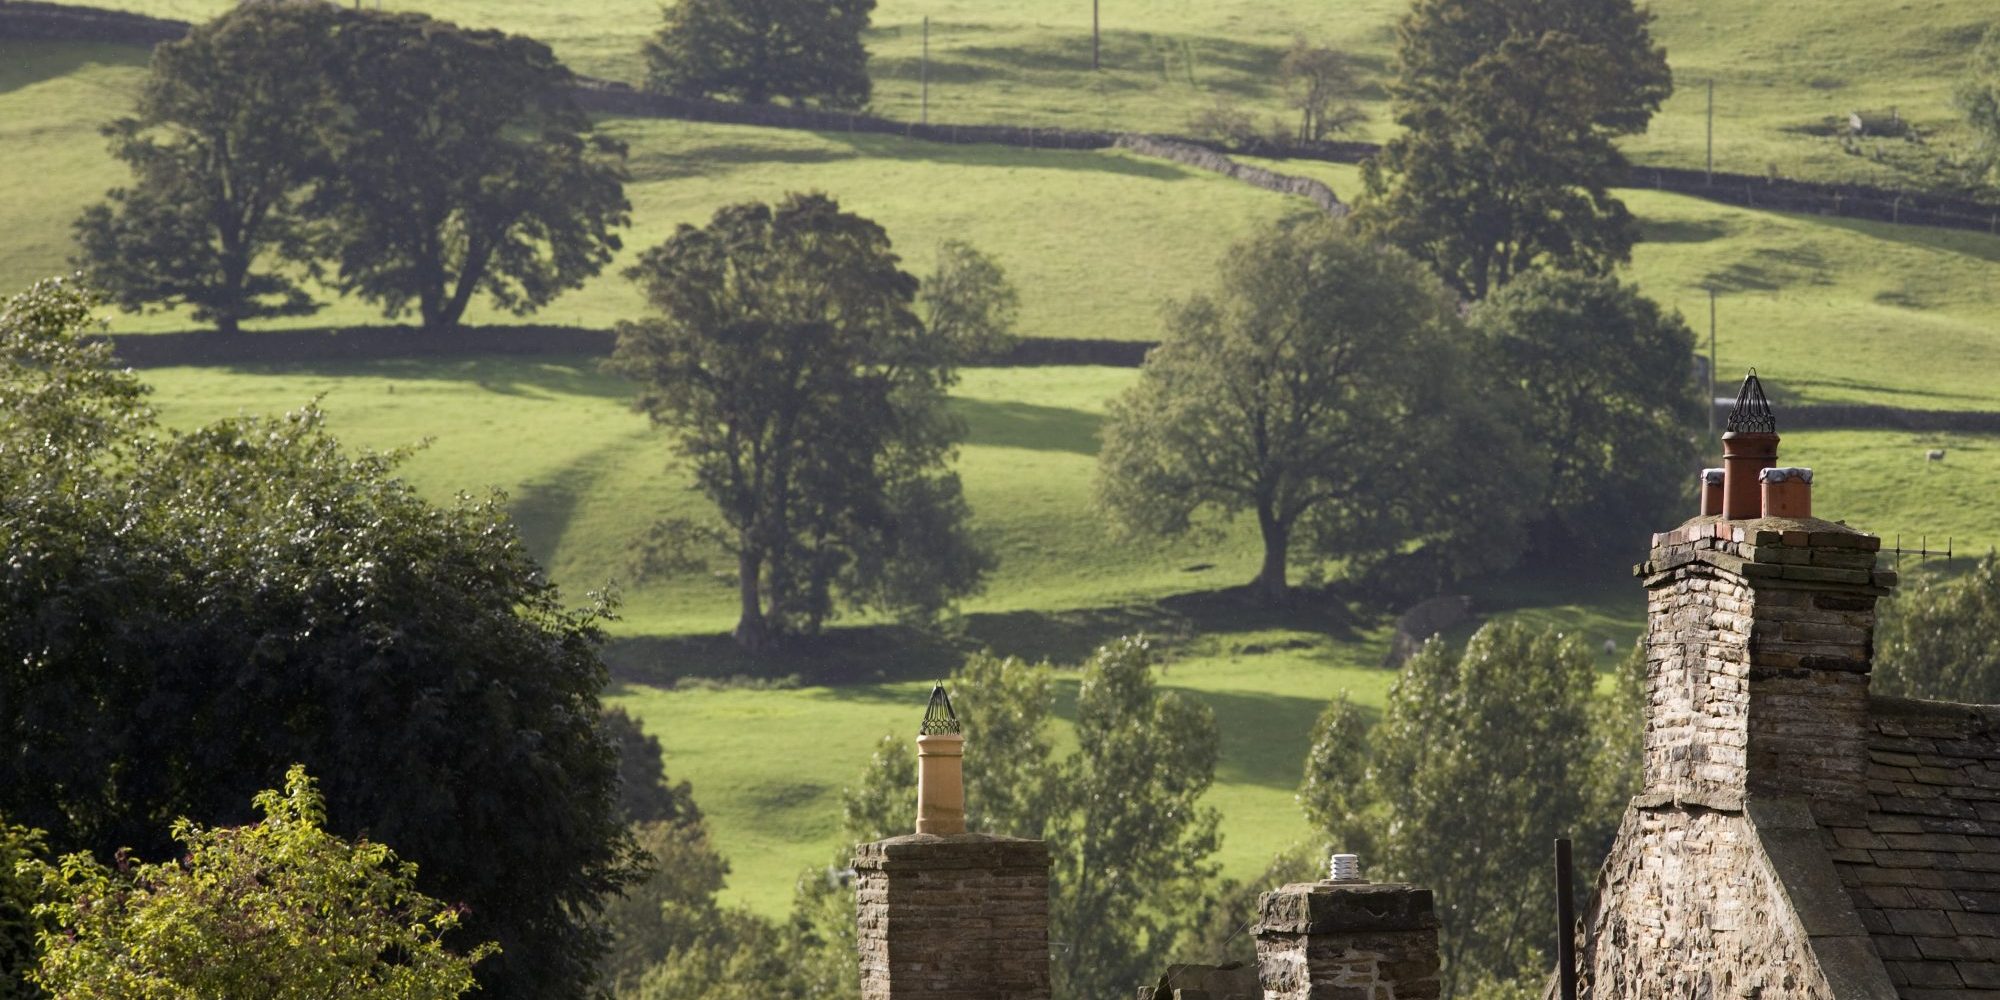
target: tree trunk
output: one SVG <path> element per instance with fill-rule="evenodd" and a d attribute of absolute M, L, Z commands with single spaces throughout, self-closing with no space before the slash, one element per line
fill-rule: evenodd
<path fill-rule="evenodd" d="M 1265 550 L 1262 569 L 1251 585 L 1253 591 L 1267 604 L 1278 604 L 1284 602 L 1290 594 L 1286 579 L 1290 525 L 1277 517 L 1261 504 L 1258 515 Z"/>
<path fill-rule="evenodd" d="M 761 652 L 772 648 L 775 642 L 761 606 L 760 581 L 760 560 L 746 547 L 739 554 L 740 617 L 732 635 L 741 648 L 753 652 Z"/>

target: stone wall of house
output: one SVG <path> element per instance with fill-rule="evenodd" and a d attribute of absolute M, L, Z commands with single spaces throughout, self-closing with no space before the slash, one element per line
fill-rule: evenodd
<path fill-rule="evenodd" d="M 1750 822 L 1742 813 L 1635 805 L 1626 815 L 1615 846 L 1600 875 L 1596 907 L 1587 915 L 1579 958 L 1580 995 L 1593 1000 L 1719 1000 L 1726 998 L 1830 1000 L 1833 996 Z"/>
<path fill-rule="evenodd" d="M 911 835 L 858 846 L 856 854 L 858 943 L 863 998 L 874 1000 L 964 1000 L 970 996 L 995 1000 L 1048 1000 L 1051 991 L 1048 939 L 1048 851 L 1042 842 L 977 834 Z"/>

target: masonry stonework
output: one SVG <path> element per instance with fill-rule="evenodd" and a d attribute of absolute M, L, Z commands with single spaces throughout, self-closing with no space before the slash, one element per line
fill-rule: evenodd
<path fill-rule="evenodd" d="M 1702 1000 L 1755 997 L 1830 1000 L 1834 997 L 1790 908 L 1774 904 L 1786 898 L 1747 818 L 1740 813 L 1667 807 L 1630 809 L 1600 876 L 1598 908 L 1587 916 L 1585 960 L 1580 971 L 1580 994 L 1594 998 L 1652 998 L 1656 1000 Z"/>
<path fill-rule="evenodd" d="M 1440 989 L 1437 927 L 1431 891 L 1403 884 L 1324 882 L 1291 884 L 1260 896 L 1256 946 L 1264 1000 L 1436 1000 Z"/>
<path fill-rule="evenodd" d="M 1639 568 L 1649 590 L 1648 691 L 1644 768 L 1647 792 L 1718 808 L 1740 808 L 1745 793 L 1810 796 L 1854 802 L 1865 794 L 1868 690 L 1876 600 L 1895 583 L 1894 574 L 1873 569 L 1879 539 L 1827 521 L 1769 518 L 1738 522 L 1703 516 L 1655 538 L 1650 560 Z"/>
<path fill-rule="evenodd" d="M 858 940 L 863 998 L 877 1000 L 1048 1000 L 1050 993 L 1048 934 L 1049 855 L 1043 842 L 979 834 L 938 835 L 916 834 L 860 845 L 853 863 L 857 874 Z"/>

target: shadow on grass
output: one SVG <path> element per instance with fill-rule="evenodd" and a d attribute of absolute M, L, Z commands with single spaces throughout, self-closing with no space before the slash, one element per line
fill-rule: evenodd
<path fill-rule="evenodd" d="M 1828 228 L 1843 230 L 1874 239 L 1947 254 L 1970 257 L 1991 263 L 2000 263 L 2000 237 L 1968 231 L 1931 228 L 1855 219 L 1823 216 L 1799 216 L 1800 220 Z M 1993 212 L 2000 217 L 2000 206 L 1994 206 Z"/>
<path fill-rule="evenodd" d="M 890 625 L 832 628 L 817 636 L 794 637 L 782 649 L 764 654 L 748 654 L 726 635 L 618 638 L 608 642 L 603 655 L 617 681 L 666 686 L 685 678 L 767 680 L 787 677 L 809 685 L 863 685 L 841 696 L 868 699 L 890 696 L 864 685 L 882 682 L 942 679 L 979 650 L 1061 665 L 1080 664 L 1100 646 L 1120 636 L 1145 633 L 1169 649 L 1193 637 L 1273 630 L 1290 630 L 1321 634 L 1341 643 L 1357 641 L 1367 622 L 1345 604 L 1321 594 L 1303 592 L 1286 606 L 1266 606 L 1241 589 L 1175 595 L 1152 603 L 1054 612 L 1024 611 L 966 615 L 949 631 Z"/>
<path fill-rule="evenodd" d="M 1100 150 L 1029 149 L 991 144 L 963 144 L 925 141 L 868 133 L 825 132 L 818 135 L 851 147 L 860 158 L 947 164 L 964 167 L 1061 170 L 1160 181 L 1179 181 L 1211 177 L 1197 170 L 1169 163 L 1130 156 L 1107 155 Z"/>
<path fill-rule="evenodd" d="M 69 75 L 89 66 L 107 66 L 143 69 L 149 64 L 152 49 L 148 46 L 38 40 L 0 40 L 0 95 Z M 127 108 L 103 108 L 105 118 L 125 113 Z"/>
<path fill-rule="evenodd" d="M 604 372 L 597 357 L 503 357 L 487 356 L 468 358 L 417 357 L 355 361 L 258 362 L 221 366 L 224 370 L 241 375 L 387 379 L 411 383 L 434 382 L 463 382 L 497 395 L 517 397 L 544 397 L 558 395 L 627 400 L 636 396 L 636 385 L 623 377 Z"/>
<path fill-rule="evenodd" d="M 1640 241 L 1647 243 L 1691 244 L 1709 242 L 1726 238 L 1733 232 L 1732 227 L 1722 221 L 1709 219 L 1694 220 L 1689 219 L 1656 220 L 1640 219 Z"/>
<path fill-rule="evenodd" d="M 1045 451 L 1065 451 L 1088 456 L 1097 454 L 1099 431 L 1105 419 L 1100 415 L 1073 409 L 984 399 L 954 398 L 951 405 L 954 412 L 966 420 L 969 430 L 964 443 L 968 445 L 1017 448 Z"/>
<path fill-rule="evenodd" d="M 747 143 L 728 142 L 700 146 L 678 151 L 644 151 L 629 158 L 626 164 L 632 184 L 714 176 L 737 167 L 774 164 L 799 165 L 819 165 L 856 159 L 861 155 L 858 151 L 832 148 L 788 148 Z"/>

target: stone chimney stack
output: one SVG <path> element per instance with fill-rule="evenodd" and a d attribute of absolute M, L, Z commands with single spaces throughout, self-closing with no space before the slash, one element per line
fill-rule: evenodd
<path fill-rule="evenodd" d="M 1811 470 L 1776 468 L 1778 438 L 1775 419 L 1754 372 L 1746 381 L 1725 437 L 1723 514 L 1701 516 L 1654 538 L 1649 560 L 1636 568 L 1649 592 L 1644 770 L 1647 798 L 1738 810 L 1747 795 L 1800 796 L 1827 803 L 1855 803 L 1865 794 L 1867 705 L 1876 601 L 1894 587 L 1896 574 L 1875 569 L 1879 538 L 1809 515 Z"/>
<path fill-rule="evenodd" d="M 1433 1000 L 1440 994 L 1438 934 L 1431 891 L 1404 884 L 1375 884 L 1361 877 L 1352 855 L 1338 855 L 1330 878 L 1318 882 L 1290 884 L 1260 896 L 1256 948 L 1264 1000 Z"/>
<path fill-rule="evenodd" d="M 966 832 L 962 762 L 965 740 L 947 694 L 941 685 L 934 690 L 918 738 L 920 767 L 917 833 L 858 846 L 853 863 L 857 879 L 857 922 L 862 994 L 865 1000 L 1048 1000 L 1051 991 L 1048 934 L 1049 855 L 1043 842 Z"/>

